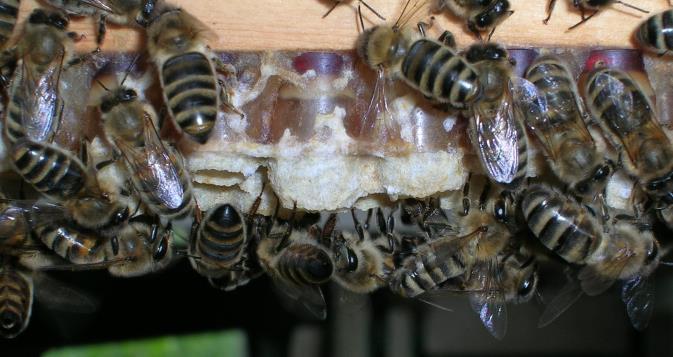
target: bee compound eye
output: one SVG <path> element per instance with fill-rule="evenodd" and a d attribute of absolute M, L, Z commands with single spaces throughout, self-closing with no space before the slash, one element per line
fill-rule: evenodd
<path fill-rule="evenodd" d="M 167 254 L 168 250 L 168 239 L 164 238 L 163 238 L 157 246 L 154 252 L 153 257 L 154 261 L 159 261 L 165 258 Z"/>

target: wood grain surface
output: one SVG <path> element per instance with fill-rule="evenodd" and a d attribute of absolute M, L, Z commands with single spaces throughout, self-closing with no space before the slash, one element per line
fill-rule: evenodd
<path fill-rule="evenodd" d="M 357 2 L 353 0 L 337 7 L 329 17 L 323 19 L 322 15 L 330 6 L 330 0 L 180 0 L 171 2 L 194 14 L 217 34 L 217 39 L 210 44 L 213 48 L 224 51 L 285 50 L 303 49 L 312 50 L 340 50 L 352 48 L 359 32 L 356 8 Z M 567 31 L 568 27 L 580 20 L 580 14 L 572 8 L 571 0 L 559 0 L 554 15 L 548 25 L 542 24 L 548 0 L 510 0 L 515 13 L 496 30 L 493 40 L 517 47 L 573 46 L 632 47 L 632 34 L 637 25 L 647 16 L 617 4 L 598 14 L 592 19 L 575 30 Z M 110 26 L 103 51 L 124 51 L 138 49 L 142 32 Z M 465 30 L 464 21 L 440 13 L 429 35 L 436 36 L 446 29 L 454 33 L 460 46 L 465 46 L 476 39 Z M 94 25 L 92 19 L 73 19 L 70 29 L 87 36 L 77 45 L 83 51 L 94 48 Z M 367 2 L 391 22 L 397 17 L 403 5 L 404 0 L 368 0 Z M 652 14 L 669 8 L 668 0 L 625 0 L 649 10 Z M 39 1 L 33 0 L 22 0 L 20 18 L 25 18 Z M 365 27 L 383 22 L 364 9 Z"/>

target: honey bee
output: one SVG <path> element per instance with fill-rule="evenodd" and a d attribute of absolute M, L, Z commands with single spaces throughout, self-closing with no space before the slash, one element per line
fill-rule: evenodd
<path fill-rule="evenodd" d="M 571 30 L 581 25 L 590 19 L 603 9 L 607 8 L 615 4 L 619 4 L 628 8 L 644 13 L 648 13 L 650 12 L 619 0 L 573 0 L 573 6 L 581 12 L 581 21 L 567 29 Z M 547 24 L 553 12 L 557 0 L 549 0 L 547 10 L 547 17 L 543 20 L 543 24 Z M 590 15 L 586 16 L 586 11 L 593 11 Z"/>
<path fill-rule="evenodd" d="M 136 91 L 122 85 L 111 91 L 102 98 L 100 108 L 104 131 L 108 141 L 114 145 L 124 159 L 127 171 L 133 185 L 141 200 L 151 212 L 166 218 L 182 217 L 191 212 L 193 205 L 191 178 L 185 169 L 182 156 L 179 152 L 162 141 L 155 126 L 156 114 L 151 106 L 138 100 Z"/>
<path fill-rule="evenodd" d="M 442 283 L 447 280 L 458 276 L 464 273 L 468 266 L 468 259 L 459 243 L 473 239 L 477 236 L 484 233 L 488 229 L 480 227 L 475 231 L 465 236 L 447 235 L 430 240 L 422 240 L 414 247 L 412 252 L 408 253 L 389 277 L 389 287 L 392 292 L 406 298 L 415 298 L 438 287 Z"/>
<path fill-rule="evenodd" d="M 307 231 L 296 230 L 291 227 L 280 228 L 275 222 L 269 233 L 261 238 L 256 249 L 256 253 L 260 265 L 265 272 L 271 276 L 277 287 L 289 297 L 299 302 L 318 319 L 326 319 L 326 306 L 320 285 L 330 281 L 335 271 L 334 263 L 331 252 L 324 246 L 317 241 L 317 237 L 309 235 Z"/>
<path fill-rule="evenodd" d="M 248 249 L 251 243 L 251 239 L 257 240 L 258 231 L 265 228 L 260 226 L 259 220 L 254 219 L 264 191 L 264 186 L 248 212 L 247 219 L 233 206 L 229 204 L 221 204 L 209 210 L 202 219 L 198 213 L 193 225 L 189 251 L 192 267 L 200 274 L 209 278 L 213 285 L 213 279 L 217 279 L 227 287 L 233 284 L 235 289 L 246 278 L 246 274 L 232 274 L 231 271 L 247 270 L 251 264 L 248 260 Z M 225 275 L 225 279 L 219 279 Z"/>
<path fill-rule="evenodd" d="M 621 219 L 610 225 L 608 232 L 604 232 L 598 220 L 590 210 L 558 192 L 544 186 L 537 185 L 525 190 L 522 207 L 528 225 L 544 246 L 557 254 L 567 262 L 583 266 L 577 276 L 581 290 L 575 291 L 592 296 L 599 295 L 608 289 L 618 280 L 622 281 L 622 299 L 626 305 L 628 314 L 634 327 L 639 330 L 646 327 L 652 312 L 653 295 L 647 279 L 658 266 L 660 258 L 659 244 L 650 231 L 642 231 L 630 221 Z M 567 291 L 549 306 L 540 323 L 546 325 L 568 308 L 577 298 L 570 298 Z"/>
<path fill-rule="evenodd" d="M 487 330 L 496 338 L 502 339 L 506 333 L 507 327 L 507 313 L 506 304 L 511 303 L 518 304 L 527 302 L 534 296 L 538 282 L 537 264 L 533 255 L 521 249 L 508 249 L 495 260 L 485 263 L 478 264 L 461 276 L 449 280 L 442 284 L 439 290 L 444 290 L 469 294 L 470 303 L 473 309 L 479 316 Z"/>
<path fill-rule="evenodd" d="M 169 241 L 171 235 L 160 226 L 155 217 L 139 215 L 133 217 L 111 231 L 92 228 L 107 218 L 116 221 L 120 218 L 117 214 L 111 216 L 104 210 L 97 211 L 102 217 L 95 217 L 94 212 L 75 214 L 67 211 L 65 207 L 41 202 L 38 201 L 26 209 L 32 229 L 45 246 L 72 265 L 72 269 L 87 269 L 104 268 L 109 270 L 112 275 L 125 277 L 141 275 L 164 267 L 169 263 L 172 256 L 172 248 Z M 85 221 L 77 221 L 72 218 L 85 218 Z"/>
<path fill-rule="evenodd" d="M 25 181 L 29 183 L 39 192 L 51 198 L 61 202 L 79 195 L 92 186 L 91 176 L 83 163 L 75 156 L 69 152 L 53 144 L 33 141 L 23 138 L 16 142 L 13 146 L 9 156 L 14 169 Z"/>
<path fill-rule="evenodd" d="M 5 47 L 9 40 L 11 36 L 16 25 L 19 9 L 20 4 L 20 0 L 2 0 L 0 3 L 0 48 Z"/>
<path fill-rule="evenodd" d="M 171 233 L 163 228 L 156 222 L 155 218 L 145 215 L 140 215 L 130 219 L 128 223 L 121 228 L 118 239 L 119 247 L 119 251 L 117 255 L 122 262 L 109 264 L 108 270 L 111 275 L 121 277 L 135 277 L 157 272 L 167 267 L 173 260 L 174 249 L 170 241 Z"/>
<path fill-rule="evenodd" d="M 510 8 L 510 4 L 508 0 L 435 0 L 435 6 L 436 10 L 447 9 L 456 16 L 467 20 L 467 26 L 470 31 L 481 40 L 481 32 L 489 31 L 488 42 L 499 24 L 514 13 Z"/>
<path fill-rule="evenodd" d="M 673 9 L 670 9 L 663 12 L 651 16 L 638 27 L 635 33 L 635 38 L 640 47 L 647 50 L 662 56 L 668 54 L 673 48 L 673 41 L 671 32 L 673 28 Z"/>
<path fill-rule="evenodd" d="M 604 189 L 612 172 L 611 165 L 598 150 L 595 142 L 585 124 L 583 107 L 576 84 L 569 70 L 560 58 L 552 55 L 546 55 L 538 58 L 532 63 L 526 73 L 527 82 L 518 87 L 517 104 L 531 132 L 536 136 L 544 151 L 548 163 L 555 175 L 576 194 L 591 200 Z"/>
<path fill-rule="evenodd" d="M 445 213 L 441 208 L 438 200 L 434 198 L 427 199 L 429 200 L 406 199 L 400 203 L 402 209 L 401 216 L 403 224 L 414 223 L 431 238 L 441 235 L 445 232 L 450 231 L 452 228 Z M 381 215 L 381 211 L 377 210 L 377 219 L 383 233 L 383 227 L 392 224 L 393 226 L 385 229 L 389 232 L 392 232 L 394 228 L 394 221 L 390 215 L 387 220 Z"/>
<path fill-rule="evenodd" d="M 440 42 L 423 37 L 407 26 L 410 20 L 424 8 L 424 2 L 409 0 L 394 25 L 378 25 L 366 30 L 359 36 L 356 46 L 358 54 L 368 66 L 377 72 L 377 79 L 370 104 L 361 124 L 361 136 L 370 136 L 379 140 L 384 140 L 395 136 L 398 130 L 392 118 L 386 117 L 388 106 L 385 91 L 386 81 L 390 79 L 400 79 L 433 101 L 458 109 L 464 109 L 479 98 L 481 91 L 476 68 L 456 52 L 454 48 Z M 452 36 L 443 35 L 442 39 L 452 38 Z"/>
<path fill-rule="evenodd" d="M 209 138 L 216 121 L 218 109 L 222 105 L 243 116 L 243 114 L 232 104 L 230 90 L 223 81 L 218 81 L 215 70 L 233 77 L 236 71 L 233 67 L 220 61 L 205 44 L 207 27 L 185 11 L 180 9 L 168 9 L 152 20 L 147 28 L 147 45 L 148 51 L 158 70 L 165 103 L 167 104 L 169 116 L 179 128 L 199 143 L 205 143 Z"/>
<path fill-rule="evenodd" d="M 117 25 L 130 26 L 137 24 L 145 26 L 147 24 L 155 7 L 156 0 L 45 0 L 49 5 L 61 9 L 70 15 L 79 16 L 98 17 L 97 43 L 100 47 L 104 39 L 106 31 L 106 22 L 110 22 Z"/>
<path fill-rule="evenodd" d="M 7 257 L 0 257 L 0 285 L 0 335 L 4 338 L 14 338 L 24 331 L 28 324 L 31 316 L 33 300 L 33 282 L 32 278 L 28 272 L 15 266 L 9 262 Z"/>
<path fill-rule="evenodd" d="M 664 132 L 659 123 L 650 101 L 636 81 L 623 71 L 598 66 L 588 75 L 585 87 L 585 97 L 590 113 L 600 125 L 602 130 L 618 153 L 620 162 L 628 174 L 638 180 L 646 192 L 669 203 L 673 202 L 673 148 L 669 139 Z"/>
<path fill-rule="evenodd" d="M 24 137 L 40 142 L 51 142 L 60 124 L 64 104 L 59 92 L 59 82 L 64 65 L 71 59 L 74 52 L 73 41 L 67 32 L 68 20 L 64 15 L 59 12 L 36 9 L 31 14 L 25 25 L 23 36 L 15 48 L 10 49 L 11 55 L 7 55 L 5 61 L 17 59 L 16 66 L 8 91 L 9 98 L 4 118 L 4 135 L 10 144 L 15 144 L 17 140 Z"/>
<path fill-rule="evenodd" d="M 520 81 L 515 79 L 512 74 L 512 62 L 506 49 L 496 43 L 486 43 L 471 45 L 465 53 L 466 60 L 473 64 L 477 71 L 482 90 L 481 98 L 471 106 L 470 131 L 470 138 L 484 170 L 491 180 L 512 189 L 516 188 L 526 176 L 528 159 L 527 148 L 527 137 L 519 113 L 514 110 L 513 99 L 513 89 L 519 86 Z"/>
<path fill-rule="evenodd" d="M 395 268 L 392 255 L 394 248 L 389 242 L 385 235 L 381 235 L 376 238 L 372 237 L 369 232 L 363 229 L 354 215 L 355 233 L 346 231 L 338 232 L 332 240 L 331 248 L 333 252 L 336 271 L 333 278 L 335 282 L 347 290 L 360 294 L 369 293 L 387 284 L 388 277 Z"/>
<path fill-rule="evenodd" d="M 97 306 L 94 300 L 85 294 L 59 282 L 50 280 L 46 275 L 30 270 L 20 265 L 14 257 L 0 255 L 0 337 L 11 339 L 16 337 L 28 327 L 32 311 L 33 301 L 38 300 L 44 303 L 48 308 L 75 312 L 88 313 L 95 311 Z"/>
<path fill-rule="evenodd" d="M 449 220 L 454 229 L 451 233 L 447 230 L 442 235 L 420 242 L 409 256 L 404 258 L 400 266 L 391 276 L 389 286 L 396 293 L 404 297 L 415 297 L 435 288 L 448 279 L 460 276 L 477 264 L 492 264 L 502 250 L 509 244 L 511 236 L 510 229 L 513 218 L 513 205 L 512 200 L 505 191 L 491 184 L 487 177 L 471 174 L 462 191 L 449 198 L 456 205 Z"/>

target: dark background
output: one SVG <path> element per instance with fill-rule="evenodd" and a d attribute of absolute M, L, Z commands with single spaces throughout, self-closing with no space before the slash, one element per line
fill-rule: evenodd
<path fill-rule="evenodd" d="M 50 272 L 51 277 L 86 291 L 100 302 L 98 310 L 91 314 L 66 313 L 48 309 L 37 300 L 29 327 L 17 339 L 0 341 L 0 349 L 3 356 L 36 355 L 55 347 L 232 329 L 242 329 L 247 333 L 251 356 L 407 356 L 508 355 L 565 356 L 585 355 L 606 356 L 660 356 L 673 355 L 673 343 L 669 340 L 673 319 L 671 299 L 673 284 L 670 268 L 662 267 L 656 272 L 657 300 L 655 315 L 646 332 L 638 333 L 631 327 L 616 289 L 596 298 L 583 298 L 551 325 L 540 330 L 536 326 L 538 317 L 544 307 L 535 301 L 519 306 L 509 306 L 509 329 L 504 341 L 497 341 L 488 334 L 463 297 L 456 297 L 452 303 L 454 312 L 445 312 L 416 301 L 402 300 L 383 290 L 372 295 L 371 300 L 344 298 L 336 287 L 328 287 L 325 292 L 330 309 L 327 321 L 320 322 L 299 318 L 283 308 L 267 277 L 263 277 L 233 292 L 217 291 L 192 270 L 185 259 L 162 273 L 133 279 L 113 278 L 103 271 L 93 272 Z M 543 292 L 553 291 L 558 286 L 549 286 L 549 282 L 540 287 Z"/>

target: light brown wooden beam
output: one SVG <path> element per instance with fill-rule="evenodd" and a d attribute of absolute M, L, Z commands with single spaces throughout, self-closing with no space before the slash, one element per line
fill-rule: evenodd
<path fill-rule="evenodd" d="M 337 7 L 329 17 L 323 20 L 322 15 L 330 5 L 328 0 L 180 0 L 173 2 L 194 14 L 218 34 L 218 39 L 210 45 L 217 50 L 288 50 L 292 49 L 339 50 L 352 48 L 358 33 L 355 0 L 348 4 Z M 566 32 L 568 27 L 579 21 L 580 15 L 572 9 L 571 0 L 559 0 L 553 17 L 547 26 L 542 24 L 547 4 L 547 0 L 510 0 L 515 13 L 498 28 L 492 39 L 513 46 L 577 46 L 630 47 L 632 32 L 645 16 L 617 4 L 603 12 L 573 31 Z M 132 50 L 138 48 L 140 32 L 110 27 L 103 50 Z M 460 46 L 464 46 L 475 40 L 464 28 L 463 23 L 446 15 L 438 15 L 436 25 L 430 32 L 434 37 L 446 28 L 454 33 Z M 71 30 L 86 34 L 86 38 L 77 45 L 83 51 L 94 48 L 94 26 L 92 20 L 72 20 Z M 403 0 L 366 0 L 390 21 L 394 20 L 403 5 Z M 654 13 L 668 9 L 668 0 L 652 0 L 648 1 L 630 0 Z M 20 15 L 23 19 L 36 5 L 36 0 L 23 0 Z M 366 27 L 382 22 L 365 9 Z"/>

